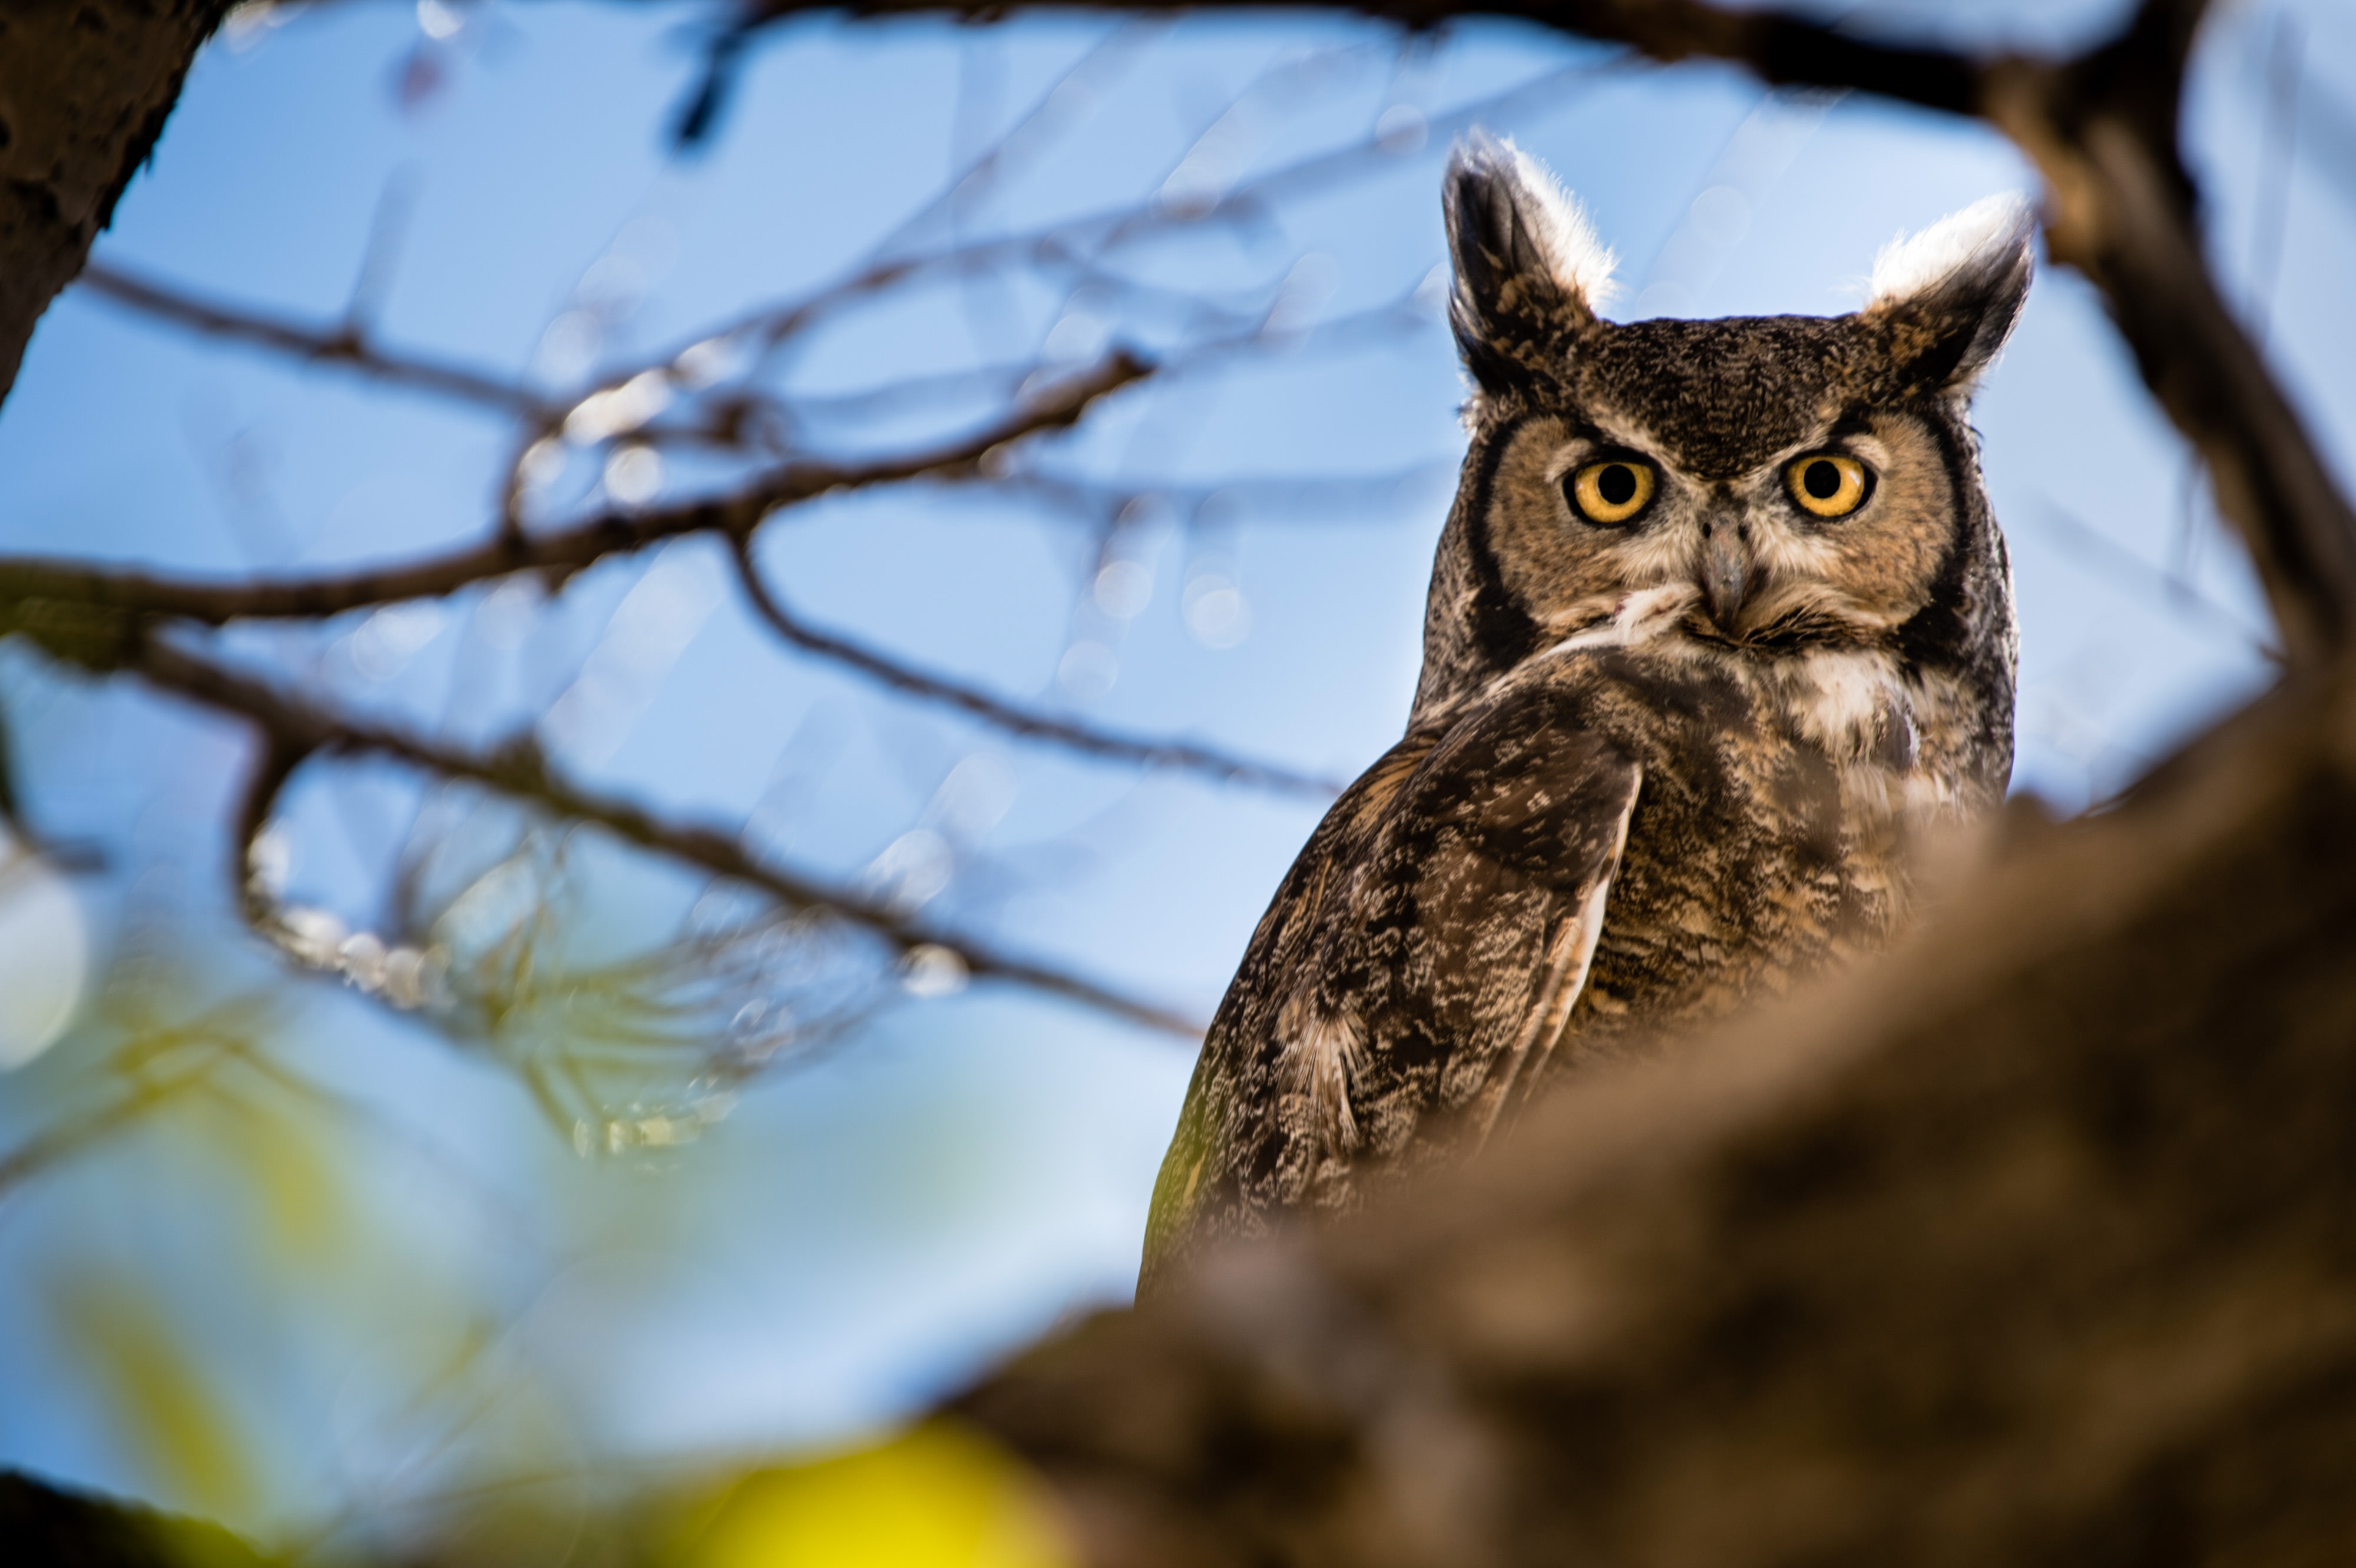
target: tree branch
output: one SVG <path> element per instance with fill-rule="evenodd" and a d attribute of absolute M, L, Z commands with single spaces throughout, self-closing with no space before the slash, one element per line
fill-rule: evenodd
<path fill-rule="evenodd" d="M 343 366 L 383 382 L 486 406 L 548 428 L 562 419 L 565 405 L 482 371 L 382 349 L 348 320 L 332 329 L 312 327 L 245 307 L 202 299 L 184 291 L 102 263 L 86 265 L 79 281 L 102 296 L 142 313 L 208 335 L 256 345 L 308 362 Z"/>
<path fill-rule="evenodd" d="M 2182 67 L 2179 12 L 2197 13 L 2199 7 L 2154 2 L 2123 39 L 2063 69 L 2009 62 L 1991 76 L 1988 116 L 2037 160 L 2048 181 L 2047 235 L 2053 257 L 2083 271 L 2101 290 L 2149 389 L 2208 466 L 2220 511 L 2234 522 L 2266 588 L 2293 668 L 2316 669 L 2348 645 L 2356 628 L 2356 519 L 2257 349 L 2222 298 L 2203 259 L 2191 183 L 2176 153 L 2174 118 Z"/>
<path fill-rule="evenodd" d="M 738 575 L 754 607 L 772 629 L 788 643 L 858 671 L 899 693 L 955 707 L 1014 736 L 1049 741 L 1080 752 L 1156 767 L 1168 767 L 1203 773 L 1215 779 L 1330 800 L 1342 792 L 1338 783 L 1201 746 L 1108 732 L 1013 705 L 950 679 L 913 669 L 847 639 L 809 627 L 787 611 L 762 580 L 747 540 L 732 540 Z"/>
<path fill-rule="evenodd" d="M 1979 65 L 1953 52 L 1875 42 L 1803 17 L 1768 10 L 1734 13 L 1699 0 L 1333 0 L 1321 8 L 1350 11 L 1424 32 L 1453 20 L 1475 16 L 1517 19 L 1592 40 L 1624 43 L 1665 63 L 1706 57 L 1744 64 L 1763 80 L 1777 85 L 1863 88 L 1893 98 L 1959 114 L 1978 111 Z M 986 20 L 1003 16 L 1012 8 L 1001 0 L 858 0 L 846 8 L 854 16 L 954 15 Z M 1057 5 L 1052 0 L 1033 0 L 1023 8 L 1205 13 L 1269 11 L 1268 0 L 1146 0 L 1142 3 Z M 746 30 L 814 11 L 847 9 L 818 0 L 755 0 L 746 7 Z"/>
<path fill-rule="evenodd" d="M 575 571 L 608 554 L 628 553 L 669 537 L 707 531 L 726 537 L 736 553 L 749 596 L 763 618 L 788 643 L 856 670 L 905 694 L 947 703 L 1016 736 L 1058 744 L 1087 754 L 1204 773 L 1223 780 L 1330 799 L 1340 791 L 1336 783 L 1203 746 L 1118 735 L 1019 708 L 948 678 L 916 671 L 852 641 L 807 627 L 785 610 L 761 582 L 749 559 L 750 534 L 774 510 L 832 491 L 911 478 L 960 477 L 1013 439 L 1075 422 L 1090 403 L 1151 372 L 1142 360 L 1118 350 L 1096 369 L 1058 385 L 1036 403 L 977 435 L 934 453 L 863 466 L 793 462 L 733 497 L 640 514 L 610 512 L 569 529 L 541 534 L 500 535 L 480 545 L 405 567 L 268 582 L 208 585 L 107 569 L 0 559 L 0 602 L 15 601 L 16 626 L 54 639 L 55 620 L 38 612 L 52 606 L 220 625 L 232 619 L 316 617 L 376 604 L 440 595 L 519 570 Z M 81 646 L 112 639 L 102 618 L 72 634 Z M 248 837 L 262 825 L 258 818 L 243 825 Z M 85 654 L 85 661 L 104 665 L 104 655 Z M 300 750 L 283 763 L 289 769 L 302 759 Z M 270 791 L 284 780 L 263 775 Z"/>
<path fill-rule="evenodd" d="M 790 301 L 770 303 L 734 318 L 702 338 L 753 337 L 774 349 L 862 297 L 917 280 L 1016 261 L 1044 267 L 1086 270 L 1114 246 L 1143 235 L 1257 214 L 1280 197 L 1303 194 L 1343 174 L 1391 156 L 1373 136 L 1264 172 L 1226 190 L 1205 209 L 1150 203 L 1104 209 L 1032 230 L 952 243 L 917 253 L 873 261 L 815 292 Z M 1572 83 L 1623 70 L 1623 61 L 1569 65 L 1431 121 L 1430 134 L 1443 136 L 1556 101 Z M 978 5 L 968 14 L 996 16 L 1000 11 Z M 1123 279 L 1128 292 L 1142 287 L 1135 280 Z"/>
<path fill-rule="evenodd" d="M 1054 387 L 1041 399 L 979 435 L 929 454 L 862 466 L 792 462 L 733 497 L 646 513 L 610 512 L 569 529 L 538 534 L 500 534 L 480 545 L 405 567 L 270 582 L 206 585 L 108 569 L 0 559 L 0 604 L 14 600 L 16 625 L 54 643 L 61 631 L 48 607 L 221 624 L 232 619 L 325 616 L 365 606 L 444 594 L 519 570 L 575 571 L 601 558 L 682 534 L 711 531 L 729 540 L 754 607 L 777 634 L 794 646 L 853 669 L 903 693 L 952 706 L 1017 736 L 1057 744 L 1087 754 L 1197 772 L 1226 781 L 1329 799 L 1340 792 L 1337 783 L 1203 746 L 1115 734 L 1015 706 L 953 680 L 914 669 L 851 640 L 808 627 L 787 612 L 761 581 L 749 555 L 752 531 L 777 508 L 836 490 L 917 478 L 959 478 L 1013 439 L 1075 422 L 1092 402 L 1151 372 L 1144 362 L 1119 350 L 1095 369 Z M 65 635 L 85 650 L 83 660 L 103 666 L 107 656 L 90 650 L 123 635 L 103 614 Z M 266 801 L 306 752 L 273 757 L 254 782 Z M 241 844 L 263 824 L 249 804 Z"/>
<path fill-rule="evenodd" d="M 481 543 L 404 565 L 214 585 L 128 571 L 24 559 L 0 559 L 0 612 L 43 603 L 220 625 L 233 619 L 314 618 L 397 601 L 437 596 L 513 573 L 536 570 L 568 575 L 608 556 L 629 553 L 667 539 L 702 532 L 745 538 L 776 510 L 827 494 L 917 478 L 951 479 L 973 476 L 1001 448 L 1026 436 L 1075 424 L 1093 402 L 1151 373 L 1152 367 L 1123 349 L 978 433 L 929 451 L 857 464 L 800 458 L 782 464 L 744 489 L 723 497 L 639 511 L 608 510 L 576 524 L 542 532 L 497 535 Z"/>

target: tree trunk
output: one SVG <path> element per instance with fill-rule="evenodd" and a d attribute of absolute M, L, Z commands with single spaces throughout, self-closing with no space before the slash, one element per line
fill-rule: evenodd
<path fill-rule="evenodd" d="M 11 387 L 35 325 L 53 296 L 77 275 L 129 180 L 154 147 L 195 52 L 228 9 L 228 0 L 13 0 L 0 11 L 0 401 Z"/>

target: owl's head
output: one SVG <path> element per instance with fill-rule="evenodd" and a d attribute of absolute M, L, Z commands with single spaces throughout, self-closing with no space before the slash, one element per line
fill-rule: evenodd
<path fill-rule="evenodd" d="M 1882 252 L 1866 306 L 1847 316 L 1608 322 L 1598 315 L 1613 264 L 1575 203 L 1512 145 L 1482 138 L 1456 151 L 1442 198 L 1455 274 L 1450 318 L 1474 391 L 1466 411 L 1472 443 L 1435 574 L 1419 715 L 1642 601 L 1667 615 L 1670 635 L 1731 659 L 1783 660 L 1827 648 L 1884 648 L 1912 673 L 1969 683 L 2000 716 L 2008 766 L 2014 631 L 2005 548 L 1982 491 L 1966 403 L 2019 315 L 2031 275 L 2032 215 L 2019 198 L 1991 199 Z"/>

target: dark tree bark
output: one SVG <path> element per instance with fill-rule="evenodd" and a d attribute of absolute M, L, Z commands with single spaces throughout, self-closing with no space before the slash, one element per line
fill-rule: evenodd
<path fill-rule="evenodd" d="M 15 1472 L 0 1472 L 0 1556 L 12 1563 L 48 1568 L 262 1568 L 267 1560 L 220 1527 L 48 1485 Z"/>
<path fill-rule="evenodd" d="M 0 400 L 10 389 L 35 325 L 55 295 L 80 273 L 96 235 L 109 224 L 117 199 L 155 145 L 196 50 L 228 10 L 229 0 L 13 0 L 0 10 Z"/>

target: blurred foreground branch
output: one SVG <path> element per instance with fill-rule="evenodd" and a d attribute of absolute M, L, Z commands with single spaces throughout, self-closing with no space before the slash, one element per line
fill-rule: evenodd
<path fill-rule="evenodd" d="M 1052 1477 L 1097 1563 L 1617 1564 L 2325 1563 L 2356 1532 L 2356 1173 L 2346 1155 L 2356 1117 L 2356 674 L 2345 669 L 2265 701 L 2164 768 L 2113 813 L 2056 827 L 2019 813 L 1995 865 L 1901 954 L 1801 1004 L 1758 1015 L 1673 1058 L 1558 1097 L 1483 1162 L 1352 1222 L 1216 1261 L 1173 1297 L 1037 1351 L 960 1402 Z"/>
<path fill-rule="evenodd" d="M 83 1493 L 54 1487 L 17 1472 L 0 1472 L 0 1535 L 19 1562 L 90 1568 L 261 1568 L 268 1560 L 219 1526 Z"/>

